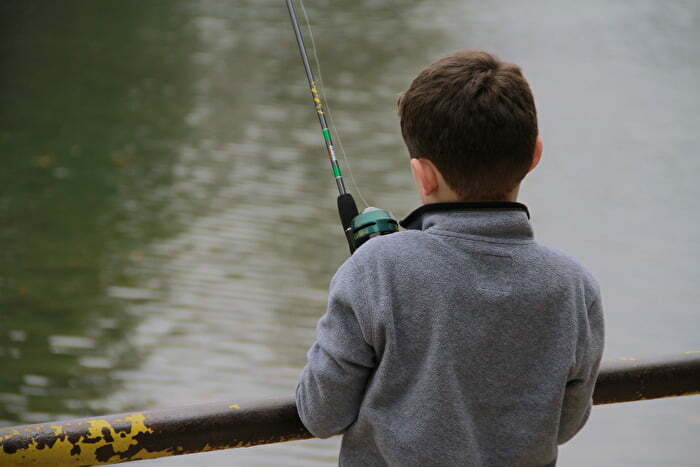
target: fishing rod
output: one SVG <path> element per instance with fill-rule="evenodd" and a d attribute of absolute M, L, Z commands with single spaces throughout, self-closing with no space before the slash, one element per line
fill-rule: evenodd
<path fill-rule="evenodd" d="M 333 142 L 333 137 L 326 118 L 326 111 L 323 104 L 320 88 L 312 69 L 294 5 L 292 0 L 286 0 L 294 32 L 308 82 L 330 162 L 332 173 L 338 189 L 337 206 L 342 226 L 351 254 L 365 242 L 375 236 L 388 234 L 398 231 L 398 223 L 389 211 L 372 207 L 367 208 L 360 214 L 353 197 L 346 188 Z"/>

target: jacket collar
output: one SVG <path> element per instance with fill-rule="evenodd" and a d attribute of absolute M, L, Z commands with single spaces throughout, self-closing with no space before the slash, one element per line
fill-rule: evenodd
<path fill-rule="evenodd" d="M 458 203 L 439 203 L 423 205 L 415 210 L 399 223 L 404 229 L 421 230 L 427 230 L 432 229 L 461 234 L 489 237 L 531 240 L 534 235 L 529 221 L 530 215 L 528 209 L 524 204 L 516 202 L 462 202 Z"/>

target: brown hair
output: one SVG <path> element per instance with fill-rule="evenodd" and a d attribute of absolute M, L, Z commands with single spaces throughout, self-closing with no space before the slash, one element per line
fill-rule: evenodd
<path fill-rule="evenodd" d="M 519 67 L 513 64 L 501 62 L 496 56 L 485 52 L 465 50 L 453 53 L 429 65 L 413 81 L 409 89 L 399 96 L 398 105 L 402 134 L 412 158 L 426 158 L 436 166 L 449 186 L 465 201 L 503 200 L 527 174 L 531 164 L 538 133 L 536 110 L 531 90 Z"/>

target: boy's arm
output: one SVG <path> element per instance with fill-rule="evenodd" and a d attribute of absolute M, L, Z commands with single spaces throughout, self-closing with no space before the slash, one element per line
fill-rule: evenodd
<path fill-rule="evenodd" d="M 558 444 L 563 444 L 570 440 L 584 425 L 588 419 L 592 406 L 592 397 L 603 351 L 604 339 L 603 313 L 599 293 L 589 308 L 586 317 L 579 321 L 579 333 L 577 345 L 576 366 L 571 379 L 567 382 L 561 414 L 558 438 Z"/>
<path fill-rule="evenodd" d="M 324 438 L 340 433 L 355 421 L 364 394 L 367 381 L 375 365 L 375 352 L 371 345 L 372 329 L 368 306 L 363 289 L 363 280 L 351 257 L 338 271 L 331 282 L 327 311 L 318 323 L 316 341 L 307 354 L 308 361 L 302 373 L 296 392 L 296 402 L 300 418 L 308 430 L 317 437 Z"/>

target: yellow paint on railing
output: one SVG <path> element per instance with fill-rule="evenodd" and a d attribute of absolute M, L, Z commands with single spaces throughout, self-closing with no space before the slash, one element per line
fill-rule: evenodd
<path fill-rule="evenodd" d="M 127 422 L 131 425 L 128 431 L 117 431 L 111 423 L 103 419 L 88 420 L 88 434 L 75 441 L 70 441 L 63 428 L 70 426 L 70 422 L 64 425 L 50 425 L 56 436 L 55 442 L 49 446 L 34 440 L 25 448 L 11 454 L 13 465 L 18 466 L 96 465 L 115 463 L 115 458 L 121 458 L 131 447 L 140 443 L 135 437 L 141 434 L 153 433 L 152 429 L 146 426 L 146 417 L 141 413 L 135 413 L 119 419 L 114 422 Z M 132 460 L 161 457 L 170 454 L 166 452 L 149 452 L 142 449 L 133 455 L 127 457 Z M 97 451 L 110 445 L 112 453 L 102 460 L 98 459 Z M 14 430 L 0 440 L 3 441 L 23 433 Z"/>

